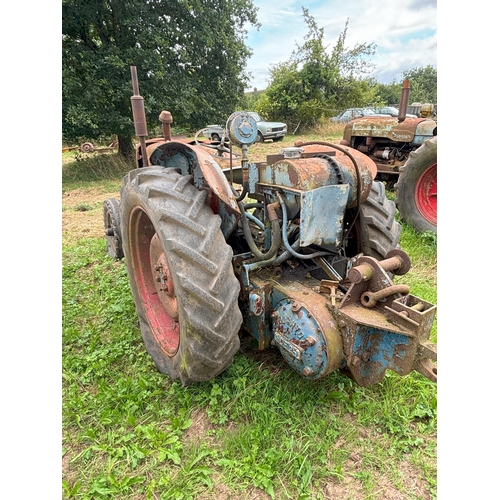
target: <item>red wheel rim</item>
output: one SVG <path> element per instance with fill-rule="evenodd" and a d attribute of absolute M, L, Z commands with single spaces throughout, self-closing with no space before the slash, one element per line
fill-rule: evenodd
<path fill-rule="evenodd" d="M 427 168 L 420 177 L 415 188 L 415 198 L 417 207 L 420 213 L 426 220 L 432 224 L 437 225 L 437 163 Z"/>
<path fill-rule="evenodd" d="M 150 220 L 146 214 L 140 207 L 136 207 L 131 213 L 130 224 L 130 245 L 132 265 L 134 269 L 135 281 L 142 306 L 152 333 L 161 349 L 170 357 L 175 354 L 179 346 L 180 331 L 177 302 L 174 285 L 165 250 Z"/>

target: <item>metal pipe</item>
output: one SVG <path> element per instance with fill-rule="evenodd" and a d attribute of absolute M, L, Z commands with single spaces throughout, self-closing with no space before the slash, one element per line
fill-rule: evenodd
<path fill-rule="evenodd" d="M 170 112 L 165 110 L 160 113 L 159 118 L 159 119 L 162 124 L 162 130 L 163 136 L 165 141 L 170 141 L 171 139 L 171 127 L 170 125 L 173 121 L 172 116 Z"/>
<path fill-rule="evenodd" d="M 133 90 L 134 94 L 131 98 L 131 103 L 134 122 L 135 132 L 139 139 L 141 147 L 142 162 L 142 166 L 145 167 L 149 166 L 147 156 L 146 143 L 145 139 L 148 134 L 143 98 L 139 94 L 139 89 L 136 66 L 130 66 L 131 71 Z"/>
<path fill-rule="evenodd" d="M 400 98 L 398 118 L 398 122 L 403 122 L 406 118 L 407 109 L 409 100 L 410 90 L 410 82 L 407 78 L 406 80 L 404 80 Z"/>
<path fill-rule="evenodd" d="M 379 300 L 386 298 L 397 293 L 400 293 L 405 295 L 409 293 L 409 286 L 400 284 L 401 285 L 393 285 L 383 289 L 376 292 L 366 291 L 361 296 L 361 301 L 362 305 L 366 307 L 371 308 L 375 306 Z"/>
<path fill-rule="evenodd" d="M 234 182 L 233 169 L 233 161 L 232 144 L 233 143 L 229 142 L 229 150 L 230 176 L 229 181 L 231 186 L 232 186 Z"/>

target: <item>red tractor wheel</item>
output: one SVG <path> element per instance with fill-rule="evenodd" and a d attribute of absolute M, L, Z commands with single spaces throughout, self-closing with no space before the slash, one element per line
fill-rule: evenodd
<path fill-rule="evenodd" d="M 135 169 L 125 178 L 121 193 L 121 212 L 123 248 L 132 290 L 145 346 L 160 371 L 167 374 L 173 379 L 180 379 L 183 385 L 211 379 L 229 366 L 240 344 L 238 334 L 243 319 L 238 304 L 240 286 L 232 267 L 233 250 L 226 242 L 220 228 L 221 221 L 205 201 L 207 193 L 194 188 L 191 176 L 184 176 L 171 169 L 160 167 Z"/>
<path fill-rule="evenodd" d="M 396 194 L 396 205 L 400 213 L 401 220 L 420 232 L 431 231 L 437 233 L 437 136 L 426 141 L 416 150 L 411 153 L 407 162 L 400 170 L 398 181 L 395 186 Z"/>
<path fill-rule="evenodd" d="M 416 183 L 415 192 L 415 198 L 418 210 L 425 219 L 435 225 L 437 225 L 437 162 L 426 169 Z"/>

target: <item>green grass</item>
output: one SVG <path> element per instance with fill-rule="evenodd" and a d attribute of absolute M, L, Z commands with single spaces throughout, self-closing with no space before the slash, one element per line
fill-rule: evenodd
<path fill-rule="evenodd" d="M 185 388 L 159 373 L 143 346 L 124 262 L 108 258 L 104 239 L 90 238 L 63 245 L 62 303 L 62 426 L 63 498 L 90 499 L 236 499 L 264 498 L 289 499 L 380 499 L 384 498 L 419 499 L 436 498 L 437 386 L 415 372 L 403 378 L 389 372 L 382 383 L 364 389 L 337 371 L 323 380 L 310 383 L 290 369 L 276 351 L 254 351 L 252 339 L 245 337 L 232 365 L 214 380 Z M 415 267 L 399 281 L 410 284 L 413 293 L 435 303 L 436 297 L 435 267 L 436 263 L 436 238 L 417 234 L 404 224 L 400 246 L 409 253 Z M 116 165 L 104 167 L 85 161 L 65 164 L 63 176 L 63 191 L 101 183 L 119 187 L 122 168 L 112 176 Z"/>

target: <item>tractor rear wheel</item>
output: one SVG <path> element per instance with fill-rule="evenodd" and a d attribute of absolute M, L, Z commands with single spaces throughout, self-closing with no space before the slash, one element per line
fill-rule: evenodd
<path fill-rule="evenodd" d="M 243 319 L 237 303 L 240 287 L 232 267 L 232 249 L 226 242 L 220 228 L 221 222 L 219 215 L 214 214 L 206 202 L 207 192 L 197 190 L 192 183 L 192 176 L 183 176 L 173 170 L 155 166 L 133 170 L 125 177 L 121 192 L 121 209 L 123 246 L 129 278 L 145 346 L 160 371 L 181 382 L 184 386 L 213 378 L 229 366 L 240 344 L 238 333 Z"/>
<path fill-rule="evenodd" d="M 396 197 L 396 205 L 400 213 L 401 220 L 418 231 L 423 232 L 428 231 L 437 232 L 437 136 L 426 141 L 416 150 L 410 153 L 409 159 L 400 170 L 398 181 L 395 185 Z"/>
<path fill-rule="evenodd" d="M 111 257 L 118 260 L 123 258 L 122 240 L 121 236 L 120 217 L 120 210 L 119 201 L 115 199 L 108 199 L 103 202 L 103 213 L 105 237 L 106 236 L 108 253 Z"/>
<path fill-rule="evenodd" d="M 382 261 L 389 251 L 398 248 L 401 231 L 401 225 L 395 220 L 396 208 L 394 202 L 390 200 L 386 197 L 385 185 L 381 182 L 377 181 L 373 181 L 371 190 L 367 199 L 360 207 L 360 212 L 355 224 L 355 234 L 356 248 L 351 249 L 352 256 L 359 252 Z"/>

